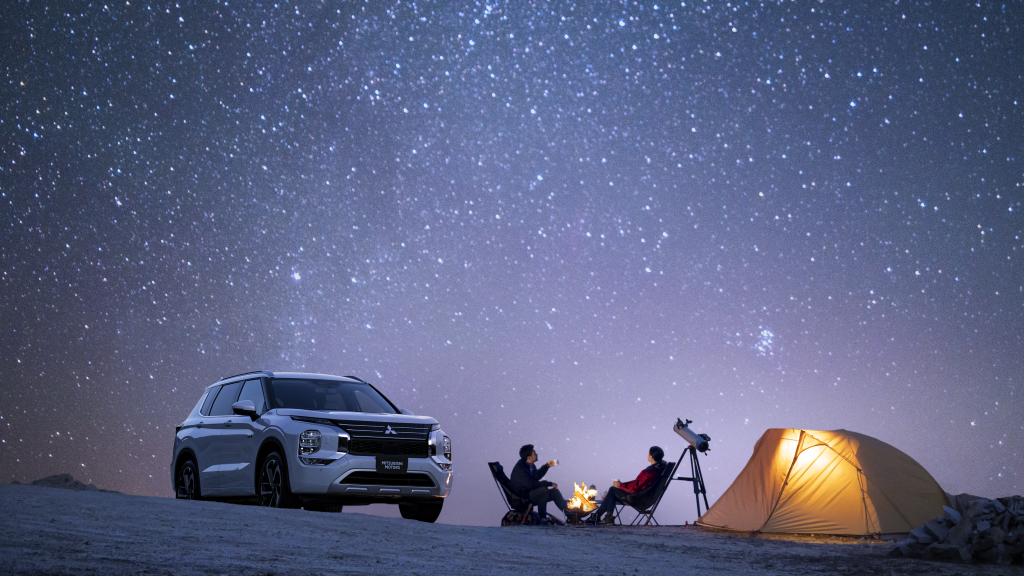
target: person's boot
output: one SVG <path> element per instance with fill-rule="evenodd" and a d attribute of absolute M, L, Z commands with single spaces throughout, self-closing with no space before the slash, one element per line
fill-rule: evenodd
<path fill-rule="evenodd" d="M 607 512 L 605 515 L 598 523 L 602 525 L 615 525 L 615 518 L 613 512 Z"/>

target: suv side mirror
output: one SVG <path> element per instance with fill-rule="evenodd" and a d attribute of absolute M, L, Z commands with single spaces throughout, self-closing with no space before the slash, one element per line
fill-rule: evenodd
<path fill-rule="evenodd" d="M 404 409 L 400 409 L 400 412 L 405 415 L 415 415 L 410 410 Z"/>
<path fill-rule="evenodd" d="M 244 400 L 234 403 L 232 406 L 233 413 L 237 415 L 243 415 L 248 416 L 252 419 L 255 420 L 258 416 L 256 407 L 253 401 L 249 400 Z"/>

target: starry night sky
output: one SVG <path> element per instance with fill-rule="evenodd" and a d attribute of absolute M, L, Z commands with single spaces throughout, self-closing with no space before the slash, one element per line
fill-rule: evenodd
<path fill-rule="evenodd" d="M 657 443 L 675 460 L 686 444 L 670 430 L 678 416 L 712 437 L 710 456 L 701 457 L 712 503 L 736 477 L 766 427 L 846 428 L 890 442 L 922 463 L 947 491 L 1002 497 L 1024 490 L 1024 218 L 1024 6 L 1020 3 L 648 2 L 204 2 L 200 5 L 131 2 L 5 2 L 0 26 L 5 42 L 0 93 L 0 320 L 0 482 L 25 481 L 64 471 L 104 489 L 169 497 L 172 430 L 218 377 L 254 369 L 356 374 L 375 384 L 399 406 L 436 417 L 453 440 L 456 479 L 441 522 L 496 525 L 504 509 L 484 462 L 514 463 L 519 445 L 534 442 L 541 458 L 562 461 L 547 477 L 565 486 L 632 479 L 646 464 L 647 447 Z M 664 524 L 696 519 L 691 489 L 682 484 L 671 489 L 658 516 Z"/>

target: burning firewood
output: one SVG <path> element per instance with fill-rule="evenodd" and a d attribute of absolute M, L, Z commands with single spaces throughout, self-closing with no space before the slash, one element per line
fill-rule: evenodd
<path fill-rule="evenodd" d="M 574 483 L 574 491 L 573 496 L 567 504 L 568 508 L 582 512 L 590 512 L 596 509 L 597 505 L 591 499 L 592 496 L 596 496 L 596 490 L 588 489 L 585 483 L 581 484 Z"/>

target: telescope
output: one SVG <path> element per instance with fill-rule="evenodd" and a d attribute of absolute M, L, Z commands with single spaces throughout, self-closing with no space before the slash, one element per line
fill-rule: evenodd
<path fill-rule="evenodd" d="M 701 517 L 701 497 L 703 497 L 705 511 L 709 508 L 706 493 L 706 489 L 703 476 L 697 456 L 697 452 L 706 453 L 709 449 L 710 437 L 706 434 L 699 434 L 692 431 L 688 426 L 693 421 L 678 419 L 673 430 L 691 445 L 685 449 L 679 460 L 680 465 L 683 458 L 689 451 L 691 470 L 691 474 L 688 478 L 681 476 L 673 479 L 692 482 L 697 508 L 698 517 Z"/>
<path fill-rule="evenodd" d="M 688 419 L 684 422 L 682 419 L 678 419 L 673 429 L 677 434 L 683 438 L 692 446 L 697 450 L 703 453 L 709 450 L 709 445 L 710 437 L 706 434 L 698 434 L 692 431 L 688 426 L 693 421 Z"/>

